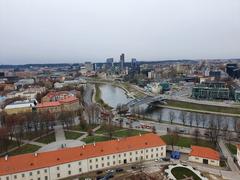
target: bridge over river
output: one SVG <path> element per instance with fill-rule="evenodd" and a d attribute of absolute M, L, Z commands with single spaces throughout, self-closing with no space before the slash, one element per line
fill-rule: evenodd
<path fill-rule="evenodd" d="M 164 98 L 161 96 L 147 96 L 141 99 L 134 99 L 126 104 L 128 107 L 139 106 L 143 104 L 147 104 L 151 105 L 158 104 L 165 104 L 166 102 L 166 98 Z"/>

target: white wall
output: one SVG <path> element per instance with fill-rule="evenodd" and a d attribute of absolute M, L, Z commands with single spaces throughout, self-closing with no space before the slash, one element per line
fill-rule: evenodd
<path fill-rule="evenodd" d="M 203 159 L 207 159 L 208 158 L 204 158 L 193 156 L 189 156 L 189 161 L 200 163 L 203 163 Z M 211 165 L 216 166 L 220 166 L 220 161 L 218 160 L 208 159 L 208 164 Z"/>

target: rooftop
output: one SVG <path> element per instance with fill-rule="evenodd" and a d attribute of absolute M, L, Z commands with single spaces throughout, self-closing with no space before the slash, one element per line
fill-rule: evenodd
<path fill-rule="evenodd" d="M 6 161 L 4 157 L 0 159 L 0 175 L 3 175 L 28 171 L 36 169 L 44 168 L 70 162 L 77 161 L 89 158 L 97 157 L 107 155 L 119 153 L 121 152 L 132 151 L 139 149 L 149 148 L 153 147 L 166 145 L 164 141 L 157 135 L 152 133 L 142 135 L 134 136 L 117 140 L 113 140 L 101 142 L 94 144 L 88 144 L 88 145 L 71 148 L 65 148 L 60 150 L 45 152 L 37 154 L 26 154 L 8 157 Z"/>
<path fill-rule="evenodd" d="M 56 101 L 52 102 L 44 102 L 37 104 L 36 108 L 37 106 L 37 108 L 41 108 L 52 107 L 59 106 L 62 104 L 60 102 Z"/>
<path fill-rule="evenodd" d="M 220 159 L 220 156 L 219 152 L 214 150 L 214 149 L 206 147 L 196 146 L 191 146 L 191 150 L 192 149 L 190 153 L 189 152 L 189 156 L 195 156 L 209 159 L 218 160 Z"/>

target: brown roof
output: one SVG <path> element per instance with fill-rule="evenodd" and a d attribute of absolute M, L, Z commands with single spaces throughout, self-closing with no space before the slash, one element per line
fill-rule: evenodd
<path fill-rule="evenodd" d="M 71 148 L 66 148 L 59 150 L 40 153 L 36 156 L 33 154 L 28 154 L 13 156 L 11 156 L 6 160 L 3 158 L 0 159 L 0 175 L 3 175 L 28 171 L 36 169 L 45 168 L 65 163 L 67 163 L 84 159 L 112 154 L 140 149 L 153 147 L 166 145 L 164 141 L 157 135 L 152 133 L 141 135 L 125 138 L 118 140 L 113 140 L 101 142 L 95 144 L 88 144 L 88 145 Z"/>

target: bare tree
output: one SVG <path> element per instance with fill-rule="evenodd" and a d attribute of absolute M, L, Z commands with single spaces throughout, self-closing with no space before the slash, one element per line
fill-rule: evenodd
<path fill-rule="evenodd" d="M 193 119 L 193 115 L 194 115 L 191 111 L 189 114 L 189 123 L 190 127 L 192 127 Z"/>
<path fill-rule="evenodd" d="M 169 111 L 169 119 L 171 124 L 172 124 L 175 118 L 175 112 L 173 111 Z"/>
<path fill-rule="evenodd" d="M 184 125 L 186 124 L 187 112 L 185 111 L 180 111 L 179 118 L 182 122 L 183 126 Z"/>
<path fill-rule="evenodd" d="M 194 131 L 195 143 L 198 144 L 198 143 L 200 132 L 198 128 L 195 128 Z"/>
<path fill-rule="evenodd" d="M 172 150 L 174 150 L 174 144 L 175 146 L 178 141 L 179 137 L 178 133 L 178 129 L 177 128 L 174 130 L 170 130 L 168 131 L 169 135 L 170 146 L 171 145 L 172 146 Z"/>
<path fill-rule="evenodd" d="M 195 117 L 196 125 L 198 128 L 200 123 L 200 118 L 198 113 L 195 113 Z"/>
<path fill-rule="evenodd" d="M 162 109 L 160 109 L 158 119 L 159 123 L 161 123 L 162 119 L 162 113 L 163 115 Z"/>

